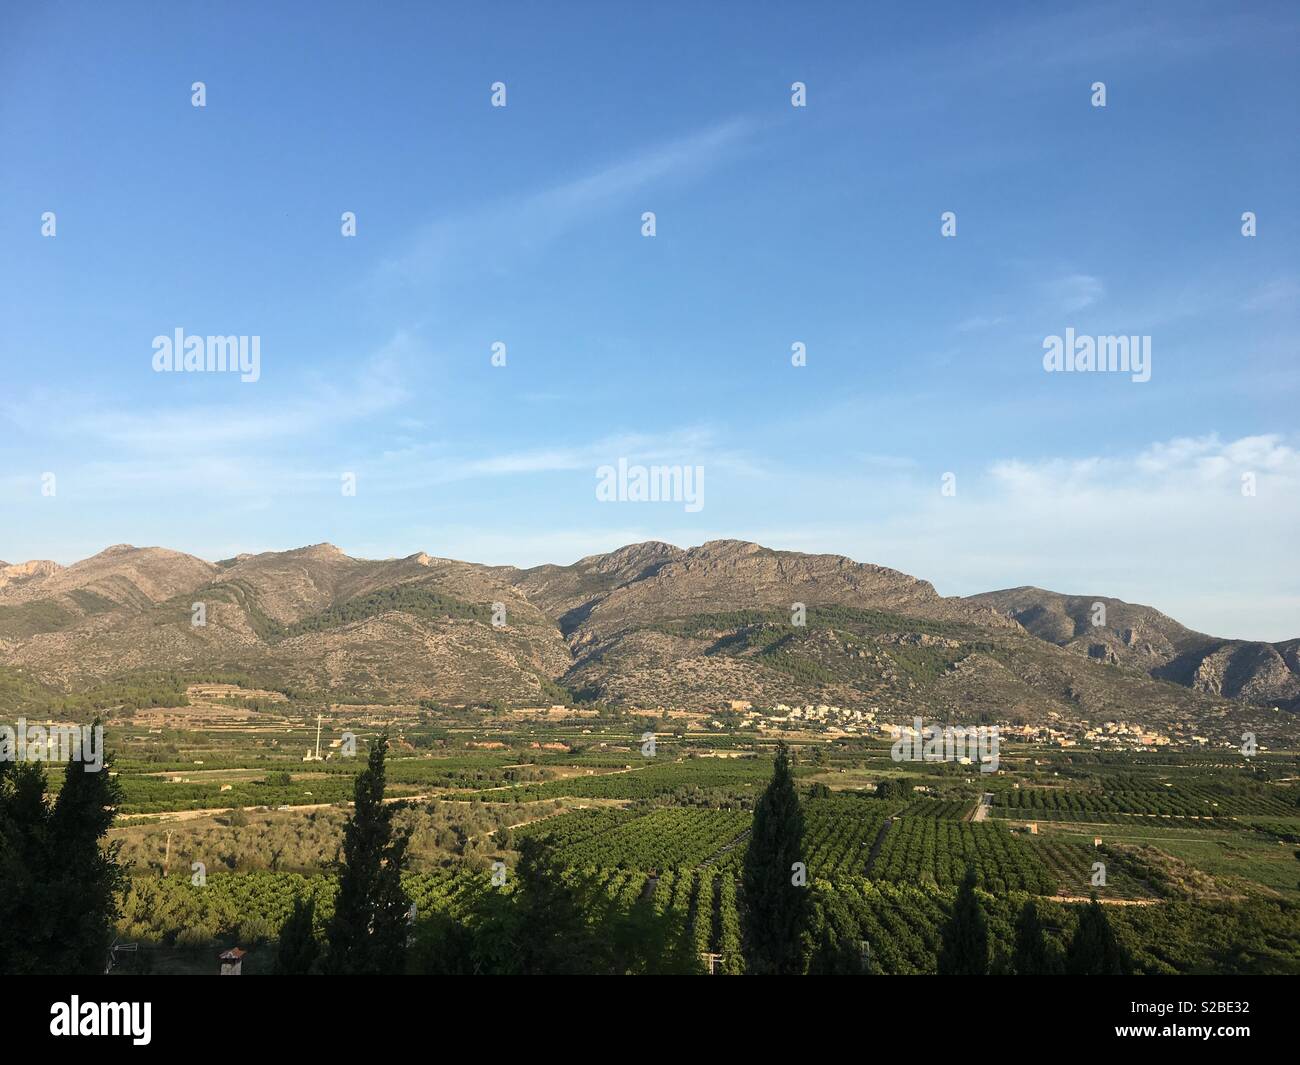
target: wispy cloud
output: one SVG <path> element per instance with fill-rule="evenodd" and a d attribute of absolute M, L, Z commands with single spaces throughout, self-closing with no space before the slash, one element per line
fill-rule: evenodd
<path fill-rule="evenodd" d="M 1263 311 L 1292 310 L 1300 308 L 1300 278 L 1289 276 L 1274 279 L 1260 286 L 1248 297 L 1243 305 L 1244 310 L 1255 312 Z"/>
<path fill-rule="evenodd" d="M 696 427 L 655 433 L 621 433 L 578 444 L 506 451 L 491 455 L 469 454 L 438 441 L 384 453 L 371 467 L 372 476 L 392 489 L 411 490 L 438 484 L 506 477 L 593 471 L 601 465 L 614 464 L 622 457 L 633 463 L 697 465 L 742 476 L 761 477 L 764 469 L 745 451 L 721 446 L 713 429 Z"/>
<path fill-rule="evenodd" d="M 453 275 L 459 278 L 489 272 L 498 272 L 540 253 L 546 246 L 592 216 L 612 209 L 636 194 L 664 181 L 684 181 L 701 175 L 735 154 L 757 131 L 760 125 L 751 118 L 735 118 L 709 127 L 681 139 L 653 146 L 635 155 L 533 193 L 499 201 L 433 221 L 422 230 L 409 248 L 381 263 L 374 281 L 384 287 L 396 284 L 420 285 Z"/>
<path fill-rule="evenodd" d="M 1099 278 L 1088 274 L 1074 273 L 1046 282 L 1044 287 L 1047 298 L 1057 309 L 1067 312 L 1075 312 L 1091 306 L 1101 299 L 1105 291 L 1104 285 Z"/>
<path fill-rule="evenodd" d="M 1004 315 L 974 315 L 961 321 L 954 326 L 954 331 L 961 333 L 977 332 L 993 328 L 1010 320 Z"/>
<path fill-rule="evenodd" d="M 46 437 L 72 439 L 98 446 L 107 445 L 127 451 L 194 455 L 233 454 L 270 442 L 306 438 L 389 411 L 411 396 L 403 380 L 403 367 L 412 357 L 412 339 L 400 333 L 382 350 L 334 380 L 318 373 L 274 391 L 260 383 L 256 386 L 233 385 L 238 402 L 160 403 L 157 410 L 137 408 L 129 418 L 83 397 L 46 391 L 3 406 L 0 417 L 21 431 Z M 230 382 L 205 376 L 202 381 L 225 385 Z"/>

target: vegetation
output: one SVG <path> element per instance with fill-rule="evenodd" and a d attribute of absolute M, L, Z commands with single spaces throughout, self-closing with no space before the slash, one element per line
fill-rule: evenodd
<path fill-rule="evenodd" d="M 1065 958 L 1065 971 L 1071 975 L 1127 975 L 1130 971 L 1130 963 L 1115 935 L 1103 908 L 1094 896 L 1081 913 Z"/>
<path fill-rule="evenodd" d="M 99 769 L 87 769 L 88 763 L 72 759 L 66 763 L 62 787 L 52 805 L 46 798 L 46 776 L 43 764 L 0 759 L 0 972 L 15 974 L 90 974 L 104 972 L 119 910 L 117 901 L 125 880 L 116 859 L 116 848 L 101 846 L 120 796 L 107 759 Z"/>
<path fill-rule="evenodd" d="M 275 970 L 277 975 L 305 975 L 313 972 L 320 954 L 320 946 L 315 927 L 315 896 L 305 898 L 295 897 L 292 911 L 279 928 Z"/>
<path fill-rule="evenodd" d="M 328 630 L 390 612 L 398 611 L 426 619 L 453 618 L 491 623 L 491 608 L 485 604 L 471 604 L 417 585 L 403 584 L 378 590 L 346 601 L 325 611 L 286 626 L 275 626 L 270 638 L 280 640 L 307 633 Z"/>
<path fill-rule="evenodd" d="M 1011 959 L 1012 970 L 1017 975 L 1055 975 L 1061 973 L 1063 963 L 1058 952 L 1050 942 L 1045 928 L 1040 917 L 1037 902 L 1032 898 L 1026 900 L 1017 919 L 1015 930 L 1014 950 Z"/>
<path fill-rule="evenodd" d="M 788 975 L 804 971 L 803 942 L 809 923 L 808 881 L 803 849 L 804 817 L 794 785 L 788 749 L 782 743 L 775 758 L 772 780 L 755 807 L 750 843 L 745 854 L 743 878 L 744 906 L 742 913 L 743 946 L 747 972 L 756 975 Z"/>
<path fill-rule="evenodd" d="M 974 867 L 969 866 L 957 894 L 952 913 L 942 930 L 942 946 L 938 959 L 938 972 L 943 975 L 979 976 L 988 974 L 990 963 L 988 921 L 982 904 L 976 892 L 977 877 Z"/>
<path fill-rule="evenodd" d="M 952 972 L 1300 973 L 1300 898 L 1294 757 L 1278 753 L 1255 761 L 1160 752 L 1149 756 L 1011 749 L 996 780 L 954 766 L 893 763 L 886 746 L 853 736 L 778 749 L 766 737 L 695 732 L 659 719 L 655 757 L 639 754 L 642 722 L 609 717 L 484 716 L 455 706 L 391 709 L 333 706 L 326 735 L 355 731 L 363 770 L 350 758 L 302 762 L 315 734 L 315 710 L 280 701 L 268 710 L 184 728 L 116 724 L 108 732 L 115 753 L 112 801 L 91 798 L 63 773 L 46 783 L 39 765 L 1 763 L 0 928 L 42 927 L 33 888 L 63 876 L 54 869 L 34 880 L 57 805 L 81 809 L 81 883 L 114 883 L 97 928 L 168 958 L 193 951 L 196 969 L 211 971 L 214 948 L 251 947 L 249 971 L 320 972 L 695 974 L 705 973 L 922 974 Z M 5 971 L 73 971 L 52 932 L 32 948 L 0 930 Z M 1043 808 L 1009 797 L 1020 792 L 1089 819 L 1009 817 L 967 821 L 984 789 L 995 792 L 994 813 Z M 139 812 L 102 833 L 93 811 L 126 803 Z M 108 940 L 101 935 L 80 965 L 101 972 Z M 174 810 L 244 806 L 184 821 L 168 819 Z M 1090 818 L 1108 796 L 1114 821 L 1099 830 Z M 1213 818 L 1186 812 L 1208 800 L 1227 809 Z M 1139 808 L 1159 801 L 1170 808 L 1153 819 Z M 90 839 L 106 866 L 84 862 Z M 1106 884 L 1091 885 L 1097 861 L 1105 864 Z"/>
<path fill-rule="evenodd" d="M 384 802 L 387 735 L 380 734 L 370 748 L 367 768 L 356 777 L 353 814 L 344 830 L 343 859 L 334 911 L 325 931 L 329 950 L 325 960 L 326 971 L 333 974 L 383 974 L 403 971 L 410 901 L 400 881 L 409 840 L 403 832 L 393 832 L 393 808 Z"/>

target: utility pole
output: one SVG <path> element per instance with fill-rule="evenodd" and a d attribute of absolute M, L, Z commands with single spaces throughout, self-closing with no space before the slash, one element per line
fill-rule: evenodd
<path fill-rule="evenodd" d="M 317 726 L 316 746 L 315 749 L 315 759 L 317 762 L 321 761 L 320 744 L 321 723 L 322 715 L 318 713 Z"/>
<path fill-rule="evenodd" d="M 164 878 L 167 875 L 169 866 L 170 852 L 170 847 L 172 834 L 171 830 L 167 830 L 166 835 L 166 846 L 164 864 Z"/>

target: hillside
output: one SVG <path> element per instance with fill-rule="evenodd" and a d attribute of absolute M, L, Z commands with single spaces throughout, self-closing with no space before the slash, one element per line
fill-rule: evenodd
<path fill-rule="evenodd" d="M 1102 596 L 1069 596 L 1029 586 L 971 596 L 968 601 L 1000 611 L 1041 639 L 1081 655 L 1130 667 L 1203 693 L 1296 710 L 1300 708 L 1300 641 L 1292 640 L 1274 644 L 1218 638 L 1190 630 L 1153 608 Z M 1105 606 L 1103 624 L 1092 623 L 1103 614 L 1094 608 L 1098 602 Z"/>
<path fill-rule="evenodd" d="M 420 554 L 389 560 L 354 559 L 330 544 L 209 562 L 166 549 L 120 545 L 65 568 L 39 562 L 0 587 L 0 701 L 20 704 L 40 693 L 74 693 L 142 675 L 205 679 L 237 673 L 265 687 L 319 700 L 534 705 L 573 699 L 637 708 L 725 709 L 732 703 L 822 703 L 876 710 L 880 715 L 1031 723 L 1124 720 L 1154 726 L 1268 732 L 1293 728 L 1296 720 L 1251 703 L 1294 681 L 1297 646 L 1235 644 L 1194 633 L 1150 609 L 1109 600 L 1106 631 L 1082 628 L 1093 599 L 1061 597 L 1029 588 L 962 599 L 941 597 L 927 581 L 836 555 L 808 555 L 728 539 L 686 549 L 656 542 L 632 545 L 565 566 L 490 567 Z"/>

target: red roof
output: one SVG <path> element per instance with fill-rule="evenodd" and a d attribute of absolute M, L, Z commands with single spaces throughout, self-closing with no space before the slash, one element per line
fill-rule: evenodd
<path fill-rule="evenodd" d="M 235 947 L 219 955 L 219 960 L 232 960 L 237 961 L 241 959 L 247 952 L 241 948 Z"/>

